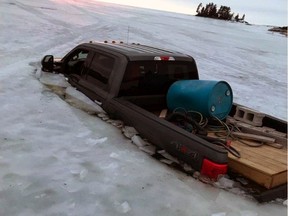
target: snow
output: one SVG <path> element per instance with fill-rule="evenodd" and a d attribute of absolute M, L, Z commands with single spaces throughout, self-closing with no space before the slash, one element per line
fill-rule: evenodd
<path fill-rule="evenodd" d="M 59 0 L 32 0 L 28 1 L 14 0 L 1 0 L 0 5 L 0 98 L 1 102 L 0 113 L 1 119 L 0 142 L 0 215 L 122 215 L 269 215 L 286 215 L 287 203 L 283 205 L 279 202 L 259 204 L 253 199 L 205 184 L 178 171 L 152 158 L 123 136 L 120 129 L 102 120 L 105 116 L 99 107 L 89 106 L 89 110 L 97 114 L 101 113 L 99 117 L 70 105 L 55 93 L 69 94 L 72 102 L 85 104 L 87 100 L 65 84 L 62 76 L 48 78 L 39 71 L 41 59 L 46 53 L 61 57 L 79 43 L 92 40 L 120 40 L 145 44 L 174 49 L 194 56 L 197 61 L 201 78 L 206 79 L 227 80 L 233 88 L 235 101 L 283 119 L 287 119 L 287 63 L 286 38 L 280 35 L 267 32 L 268 26 L 252 26 L 199 18 L 192 16 L 127 7 L 87 1 Z M 59 88 L 51 89 L 48 83 L 52 80 Z"/>

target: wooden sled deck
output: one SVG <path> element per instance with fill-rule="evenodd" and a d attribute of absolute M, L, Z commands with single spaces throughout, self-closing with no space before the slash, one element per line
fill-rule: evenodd
<path fill-rule="evenodd" d="M 267 189 L 271 189 L 276 187 L 287 183 L 287 147 L 285 146 L 282 148 L 275 148 L 271 146 L 264 144 L 260 146 L 254 147 L 245 144 L 240 141 L 243 141 L 252 145 L 256 145 L 260 143 L 246 140 L 237 141 L 237 140 L 231 141 L 231 146 L 237 150 L 240 154 L 242 156 L 239 158 L 228 152 L 228 166 L 232 171 L 242 175 L 247 178 L 266 188 Z M 213 133 L 209 133 L 209 137 L 218 137 Z"/>
<path fill-rule="evenodd" d="M 281 149 L 277 149 L 267 145 L 263 145 L 258 147 L 251 147 L 242 143 L 238 141 L 233 141 L 232 146 L 238 150 L 241 154 L 241 158 L 238 158 L 229 153 L 228 156 L 229 160 L 228 164 L 229 168 L 246 177 L 252 180 L 268 189 L 270 189 L 286 183 L 287 183 L 287 150 L 285 147 Z"/>
<path fill-rule="evenodd" d="M 236 157 L 230 153 L 228 155 L 228 165 L 230 169 L 242 175 L 264 187 L 267 189 L 271 189 L 281 185 L 287 184 L 287 123 L 279 123 L 279 121 L 270 116 L 265 117 L 265 115 L 254 110 L 237 105 L 235 110 L 233 118 L 227 118 L 225 122 L 240 128 L 243 133 L 239 140 L 233 140 L 231 144 L 233 148 L 237 149 L 241 153 L 241 158 Z M 258 147 L 251 147 L 256 146 Z"/>

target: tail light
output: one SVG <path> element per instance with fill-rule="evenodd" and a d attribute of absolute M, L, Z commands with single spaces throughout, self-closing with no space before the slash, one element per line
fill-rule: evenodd
<path fill-rule="evenodd" d="M 155 56 L 154 59 L 156 61 L 175 61 L 175 58 L 171 56 Z"/>
<path fill-rule="evenodd" d="M 219 175 L 223 175 L 227 173 L 228 168 L 227 164 L 218 164 L 211 161 L 207 159 L 204 159 L 203 162 L 201 170 L 201 174 L 206 176 L 212 179 L 217 179 Z"/>

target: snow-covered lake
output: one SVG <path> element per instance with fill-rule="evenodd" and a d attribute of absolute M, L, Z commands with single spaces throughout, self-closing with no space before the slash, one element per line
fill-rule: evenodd
<path fill-rule="evenodd" d="M 141 151 L 122 135 L 120 130 L 98 118 L 69 105 L 39 81 L 35 67 L 46 53 L 61 57 L 80 42 L 112 40 L 133 42 L 172 49 L 189 54 L 196 59 L 201 79 L 222 80 L 229 82 L 233 89 L 234 101 L 280 118 L 287 120 L 287 38 L 279 34 L 268 32 L 266 26 L 251 26 L 200 18 L 193 16 L 113 5 L 87 1 L 61 0 L 0 0 L 0 114 L 1 118 L 0 141 L 0 215 L 130 215 L 230 215 L 252 216 L 261 215 L 286 215 L 287 207 L 279 202 L 260 204 L 250 198 L 235 194 L 204 184 L 153 159 Z"/>

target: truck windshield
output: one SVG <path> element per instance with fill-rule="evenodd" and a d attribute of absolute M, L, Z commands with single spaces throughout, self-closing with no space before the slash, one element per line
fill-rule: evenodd
<path fill-rule="evenodd" d="M 182 61 L 135 61 L 128 64 L 126 70 L 120 89 L 119 95 L 122 96 L 147 95 L 153 95 L 166 94 L 171 84 L 178 80 L 198 79 L 198 73 L 196 65 L 194 62 Z"/>

